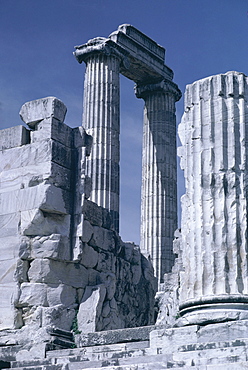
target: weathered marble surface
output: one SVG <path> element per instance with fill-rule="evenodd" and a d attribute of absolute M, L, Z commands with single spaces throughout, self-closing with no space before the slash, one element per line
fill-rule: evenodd
<path fill-rule="evenodd" d="M 142 155 L 142 179 L 141 202 L 141 239 L 140 243 L 142 252 L 150 255 L 155 272 L 160 282 L 164 280 L 164 274 L 171 272 L 174 261 L 173 247 L 172 246 L 174 233 L 177 227 L 177 187 L 176 154 L 176 129 L 175 102 L 180 99 L 181 95 L 180 91 L 177 86 L 171 81 L 164 81 L 160 83 L 136 86 L 136 97 L 145 99 Z"/>
<path fill-rule="evenodd" d="M 18 137 L 0 151 L 0 262 L 0 291 L 2 298 L 0 304 L 0 330 L 16 328 L 22 339 L 26 337 L 26 344 L 19 356 L 25 358 L 44 355 L 45 343 L 50 340 L 49 327 L 55 327 L 69 331 L 73 329 L 85 332 L 151 324 L 154 320 L 153 311 L 156 282 L 150 262 L 141 255 L 139 247 L 131 243 L 123 243 L 114 228 L 111 212 L 88 199 L 91 192 L 91 181 L 86 175 L 86 158 L 90 153 L 92 140 L 83 128 L 71 128 L 57 119 L 64 116 L 65 108 L 62 102 L 55 98 L 46 98 L 39 101 L 26 103 L 21 110 L 23 119 L 31 126 L 30 139 L 27 143 L 20 139 L 22 133 L 26 131 L 19 128 L 15 131 Z M 63 110 L 61 114 L 52 110 L 59 107 Z M 5 129 L 2 136 L 9 137 L 9 128 L 5 136 Z"/>
<path fill-rule="evenodd" d="M 63 102 L 58 99 L 54 97 L 48 97 L 42 99 L 34 100 L 26 103 L 21 107 L 20 114 L 21 119 L 26 123 L 29 127 L 34 128 L 37 123 L 46 119 L 53 119 L 53 118 L 57 120 L 61 123 L 63 123 L 66 115 L 67 109 Z"/>
<path fill-rule="evenodd" d="M 233 72 L 209 77 L 187 86 L 185 94 L 185 111 L 179 129 L 179 135 L 183 146 L 178 151 L 181 158 L 181 166 L 184 170 L 186 193 L 182 198 L 182 239 L 181 244 L 183 267 L 180 280 L 180 311 L 183 316 L 182 323 L 232 320 L 248 317 L 247 242 L 247 172 L 248 168 L 247 155 L 247 139 L 248 109 L 247 105 L 248 91 L 248 78 L 243 73 Z"/>
<path fill-rule="evenodd" d="M 83 126 L 85 127 L 87 133 L 93 137 L 92 148 L 91 153 L 87 161 L 87 175 L 91 178 L 92 184 L 92 189 L 90 199 L 94 202 L 110 211 L 114 224 L 115 230 L 119 231 L 119 205 L 120 183 L 119 175 L 120 147 L 119 139 L 120 129 L 120 107 L 119 84 L 119 76 L 120 60 L 111 50 L 106 56 L 105 53 L 95 53 L 93 46 L 88 46 L 91 50 L 90 56 L 87 56 L 86 63 L 86 70 L 84 86 Z"/>

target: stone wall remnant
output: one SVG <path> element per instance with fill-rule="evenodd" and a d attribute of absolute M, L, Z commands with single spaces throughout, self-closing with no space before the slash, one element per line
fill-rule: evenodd
<path fill-rule="evenodd" d="M 91 182 L 86 173 L 86 158 L 90 152 L 92 139 L 82 127 L 71 128 L 63 122 L 66 111 L 65 105 L 58 98 L 50 97 L 24 103 L 19 114 L 30 129 L 19 126 L 1 131 L 0 137 L 11 138 L 8 143 L 1 141 L 0 162 L 0 247 L 1 269 L 0 292 L 3 298 L 0 303 L 0 330 L 17 330 L 21 337 L 27 339 L 26 352 L 31 342 L 49 342 L 51 326 L 68 331 L 75 327 L 82 332 L 106 330 L 147 325 L 154 322 L 153 308 L 156 284 L 151 263 L 142 255 L 138 246 L 122 242 L 113 225 L 112 214 L 106 209 L 89 200 L 91 189 Z M 92 309 L 90 325 L 85 323 L 83 319 L 85 310 L 90 304 Z"/>

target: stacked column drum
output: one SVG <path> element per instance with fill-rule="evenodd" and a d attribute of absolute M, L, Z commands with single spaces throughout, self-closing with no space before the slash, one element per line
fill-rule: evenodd
<path fill-rule="evenodd" d="M 196 82 L 186 87 L 185 100 L 185 111 L 179 129 L 179 135 L 183 146 L 178 150 L 181 157 L 181 165 L 184 170 L 186 193 L 182 198 L 182 258 L 184 270 L 181 274 L 180 312 L 186 323 L 218 321 L 248 317 L 248 295 L 247 222 L 248 124 L 248 110 L 247 106 L 248 90 L 248 79 L 244 74 L 235 72 L 228 73 L 210 77 Z"/>

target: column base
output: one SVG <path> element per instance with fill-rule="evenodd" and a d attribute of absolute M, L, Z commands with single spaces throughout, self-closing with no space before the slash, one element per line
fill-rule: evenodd
<path fill-rule="evenodd" d="M 196 325 L 204 325 L 212 323 L 241 320 L 248 319 L 248 295 L 223 295 L 219 296 L 215 296 L 205 297 L 199 299 L 191 300 L 185 302 L 179 306 L 179 316 L 176 322 L 176 326 Z"/>

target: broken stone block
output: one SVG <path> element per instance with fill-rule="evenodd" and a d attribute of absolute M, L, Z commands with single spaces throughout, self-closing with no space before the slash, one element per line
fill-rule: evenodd
<path fill-rule="evenodd" d="M 89 200 L 85 199 L 84 200 L 82 208 L 82 212 L 87 220 L 93 225 L 103 227 L 107 229 L 113 229 L 113 222 L 109 211 L 99 206 L 95 203 Z"/>
<path fill-rule="evenodd" d="M 70 208 L 71 195 L 70 193 L 62 190 L 52 185 L 49 185 L 45 191 L 45 197 L 43 198 L 39 208 L 43 211 L 50 213 L 66 214 L 70 213 L 71 207 Z"/>
<path fill-rule="evenodd" d="M 26 166 L 31 166 L 52 161 L 60 165 L 69 169 L 71 168 L 71 149 L 62 144 L 61 143 L 51 139 L 47 139 L 42 141 L 36 142 L 20 147 L 13 148 L 8 150 L 7 154 L 5 150 L 0 154 L 5 162 L 0 164 L 0 171 L 3 170 L 16 168 L 20 169 Z M 41 167 L 39 172 L 40 176 L 43 172 Z M 12 162 L 14 157 L 15 163 Z"/>
<path fill-rule="evenodd" d="M 17 304 L 16 305 L 17 307 L 34 306 L 38 307 L 39 306 L 46 306 L 48 305 L 47 300 L 47 285 L 43 283 L 32 283 L 26 282 L 28 283 L 22 283 L 20 288 L 21 290 L 21 294 Z"/>
<path fill-rule="evenodd" d="M 23 235 L 36 236 L 45 236 L 49 235 L 54 234 L 68 235 L 70 227 L 70 215 L 63 215 L 55 213 L 46 213 L 38 209 L 29 210 L 20 212 L 21 214 L 20 230 Z"/>
<path fill-rule="evenodd" d="M 30 282 L 43 282 L 49 284 L 60 284 L 60 283 L 71 286 L 75 288 L 84 288 L 88 283 L 88 273 L 87 269 L 83 266 L 77 263 L 69 262 L 61 262 L 48 259 L 35 259 L 31 264 L 28 275 Z"/>
<path fill-rule="evenodd" d="M 108 230 L 102 227 L 94 226 L 94 232 L 92 237 L 89 243 L 90 245 L 101 248 L 102 249 L 108 251 L 113 251 L 115 248 L 115 243 L 114 232 L 110 230 Z"/>
<path fill-rule="evenodd" d="M 27 307 L 22 307 L 22 317 L 25 327 L 29 328 L 35 327 L 36 330 L 42 326 L 42 306 L 37 306 L 39 307 L 33 306 L 25 306 Z"/>
<path fill-rule="evenodd" d="M 4 169 L 0 173 L 0 192 L 18 190 L 18 189 L 36 186 L 46 181 L 47 184 L 51 184 L 66 190 L 70 191 L 71 189 L 70 178 L 71 180 L 71 171 L 68 169 L 52 161 L 48 161 L 41 163 L 34 162 L 33 164 L 25 165 L 18 169 L 14 168 Z"/>
<path fill-rule="evenodd" d="M 96 266 L 98 262 L 99 257 L 99 253 L 97 252 L 91 247 L 87 244 L 86 243 L 82 243 L 82 250 L 80 262 L 83 265 L 88 268 L 92 268 Z"/>
<path fill-rule="evenodd" d="M 70 241 L 68 237 L 60 234 L 53 234 L 48 236 L 40 237 L 33 238 L 31 244 L 31 257 L 35 259 L 36 258 L 48 258 L 65 261 L 70 261 Z"/>
<path fill-rule="evenodd" d="M 115 271 L 115 264 L 116 258 L 113 253 L 107 252 L 100 252 L 98 255 L 98 262 L 96 268 L 99 271 L 103 272 L 107 272 L 111 271 L 111 272 Z"/>
<path fill-rule="evenodd" d="M 23 236 L 20 241 L 19 246 L 19 254 L 18 252 L 19 257 L 23 260 L 27 260 L 31 259 L 31 251 L 30 238 Z"/>
<path fill-rule="evenodd" d="M 34 128 L 37 123 L 42 120 L 50 118 L 54 118 L 63 123 L 66 113 L 67 109 L 63 102 L 58 99 L 54 97 L 49 97 L 41 99 L 35 100 L 26 103 L 22 106 L 19 114 L 21 118 L 30 128 Z"/>
<path fill-rule="evenodd" d="M 47 301 L 49 306 L 54 306 L 62 304 L 66 307 L 72 307 L 76 302 L 76 289 L 70 286 L 62 284 L 57 285 L 55 284 L 49 284 L 47 287 Z"/>
<path fill-rule="evenodd" d="M 72 147 L 73 142 L 71 141 L 73 140 L 72 131 L 73 129 L 65 124 L 60 122 L 56 119 L 54 118 L 50 118 L 49 120 L 45 119 L 36 124 L 36 126 L 35 131 L 31 131 L 30 135 L 31 137 L 31 143 L 38 142 L 43 140 L 52 139 L 59 142 L 64 145 L 68 147 Z"/>
<path fill-rule="evenodd" d="M 60 282 L 58 277 L 55 271 L 52 267 L 51 265 L 52 261 L 47 259 L 40 259 L 38 258 L 31 262 L 30 268 L 28 272 L 28 275 L 30 282 L 41 283 L 50 283 L 59 284 Z"/>
<path fill-rule="evenodd" d="M 30 142 L 30 131 L 28 130 L 23 126 L 19 125 L 20 126 L 16 126 L 1 130 L 0 139 L 0 150 L 3 150 L 20 146 L 27 144 Z"/>
<path fill-rule="evenodd" d="M 71 189 L 71 170 L 64 167 L 54 162 L 50 162 L 50 166 L 49 171 L 46 175 L 43 168 L 43 181 L 47 181 L 52 184 L 63 189 L 70 191 Z"/>
<path fill-rule="evenodd" d="M 108 300 L 112 300 L 115 294 L 116 288 L 116 275 L 113 273 L 109 272 L 105 273 L 103 271 L 100 275 L 101 281 L 104 285 L 106 288 L 106 299 Z"/>
<path fill-rule="evenodd" d="M 78 314 L 77 313 L 78 330 L 84 333 L 94 332 L 97 331 L 97 323 L 100 317 L 104 300 L 106 293 L 106 287 L 102 284 L 97 286 L 91 287 L 93 286 L 87 286 L 81 303 L 80 304 Z"/>
<path fill-rule="evenodd" d="M 33 361 L 44 358 L 46 353 L 46 344 L 45 342 L 43 343 L 37 343 L 32 345 L 31 348 L 25 349 L 22 350 L 17 353 L 16 357 L 16 361 L 20 361 L 22 362 L 29 361 Z M 41 338 L 42 336 L 42 334 L 44 333 L 40 333 Z"/>
<path fill-rule="evenodd" d="M 82 242 L 88 243 L 90 240 L 92 236 L 94 230 L 92 225 L 91 225 L 89 221 L 85 220 L 83 222 L 83 229 L 81 238 Z"/>
<path fill-rule="evenodd" d="M 8 192 L 0 193 L 0 215 L 4 215 L 17 212 L 35 209 L 36 208 L 51 213 L 66 214 L 70 213 L 70 193 L 60 189 L 52 185 L 46 184 L 40 184 L 40 185 L 29 188 L 12 191 Z"/>
<path fill-rule="evenodd" d="M 72 324 L 73 320 L 75 317 L 75 309 L 71 308 L 69 309 L 63 305 L 55 305 L 57 306 L 49 307 L 42 307 L 42 326 L 45 327 L 49 327 L 54 326 L 63 330 L 70 331 L 71 329 Z"/>
<path fill-rule="evenodd" d="M 91 149 L 92 139 L 92 137 L 86 133 L 85 128 L 81 126 L 79 127 L 73 128 L 74 142 L 74 147 L 76 148 L 87 147 L 87 154 L 85 155 L 89 156 L 89 153 Z"/>
<path fill-rule="evenodd" d="M 19 283 L 27 282 L 28 281 L 28 277 L 27 274 L 29 268 L 29 264 L 28 261 L 24 260 L 18 259 L 16 265 L 16 269 L 14 273 L 14 280 L 18 282 Z"/>

